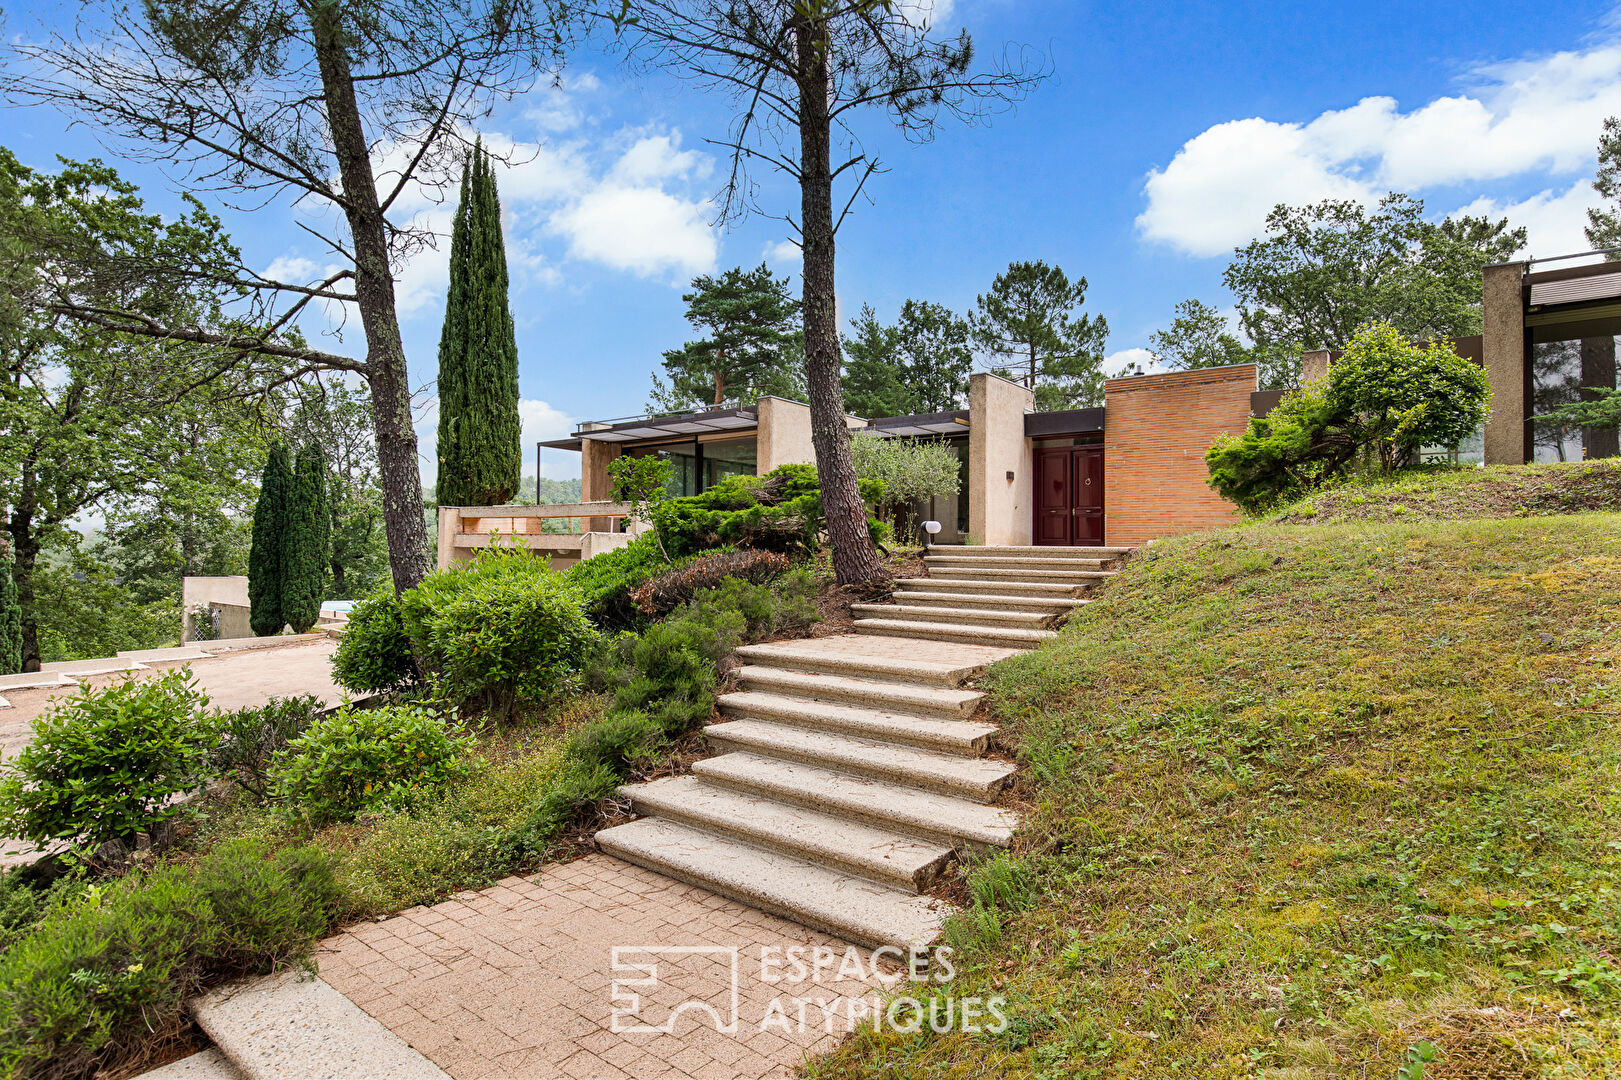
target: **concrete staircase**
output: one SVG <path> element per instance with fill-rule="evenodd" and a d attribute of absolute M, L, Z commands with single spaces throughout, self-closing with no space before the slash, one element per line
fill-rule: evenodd
<path fill-rule="evenodd" d="M 982 546 L 936 548 L 926 558 L 928 577 L 897 580 L 893 603 L 852 604 L 855 633 L 1028 648 L 1056 635 L 1054 624 L 1087 601 L 1084 594 L 1097 583 L 1114 575 L 1127 548 Z"/>
<path fill-rule="evenodd" d="M 936 937 L 950 908 L 925 893 L 963 849 L 1007 847 L 1017 822 L 1013 813 L 988 805 L 1013 778 L 1014 765 L 983 756 L 995 727 L 972 719 L 983 694 L 965 685 L 986 666 L 1054 636 L 1053 624 L 1081 604 L 1086 589 L 1112 574 L 1125 548 L 949 548 L 927 556 L 928 578 L 900 581 L 894 604 L 857 604 L 856 634 L 739 648 L 738 690 L 718 698 L 724 720 L 705 729 L 715 756 L 696 762 L 689 774 L 621 788 L 640 819 L 598 832 L 596 842 L 607 853 L 868 947 L 925 945 Z"/>
<path fill-rule="evenodd" d="M 924 894 L 962 849 L 1007 846 L 1017 821 L 1011 812 L 987 805 L 1013 779 L 1014 765 L 982 756 L 994 727 L 970 719 L 983 694 L 963 686 L 990 663 L 1014 654 L 1014 648 L 844 635 L 740 648 L 739 690 L 718 699 L 725 720 L 705 729 L 716 755 L 694 763 L 692 773 L 621 788 L 641 819 L 598 832 L 596 843 L 605 852 L 868 947 L 925 945 L 937 936 L 950 907 Z"/>

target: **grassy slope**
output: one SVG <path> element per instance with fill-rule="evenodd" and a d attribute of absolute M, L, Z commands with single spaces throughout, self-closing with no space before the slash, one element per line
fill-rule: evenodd
<path fill-rule="evenodd" d="M 1018 856 L 981 865 L 969 882 L 982 900 L 954 925 L 960 975 L 955 994 L 1006 993 L 1015 1021 L 1003 1035 L 863 1035 L 811 1067 L 813 1076 L 1393 1077 L 1415 1042 L 1432 1039 L 1443 1055 L 1425 1077 L 1621 1076 L 1621 885 L 1621 741 L 1615 673 L 1621 605 L 1621 515 L 1596 514 L 1507 520 L 1254 526 L 1163 543 L 1135 562 L 1048 647 L 997 666 L 991 676 L 1000 721 L 1021 750 L 1028 819 Z"/>
<path fill-rule="evenodd" d="M 1516 517 L 1596 511 L 1621 511 L 1621 459 L 1525 466 L 1449 467 L 1407 470 L 1388 479 L 1353 478 L 1342 485 L 1328 488 L 1271 515 L 1271 520 L 1294 523 L 1329 523 L 1339 521 L 1380 521 Z"/>

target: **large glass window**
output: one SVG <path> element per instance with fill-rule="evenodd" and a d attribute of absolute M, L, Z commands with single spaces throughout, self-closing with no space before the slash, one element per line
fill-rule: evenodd
<path fill-rule="evenodd" d="M 753 438 L 704 443 L 692 442 L 652 447 L 632 447 L 626 452 L 632 456 L 656 455 L 670 462 L 672 467 L 667 490 L 672 497 L 690 496 L 701 493 L 727 477 L 737 475 L 756 475 L 757 441 Z"/>
<path fill-rule="evenodd" d="M 1534 343 L 1531 352 L 1531 415 L 1543 417 L 1561 406 L 1592 396 L 1592 388 L 1617 388 L 1617 337 L 1603 335 Z M 1533 459 L 1538 462 L 1567 461 L 1618 456 L 1618 428 L 1579 427 L 1554 420 L 1533 420 Z"/>

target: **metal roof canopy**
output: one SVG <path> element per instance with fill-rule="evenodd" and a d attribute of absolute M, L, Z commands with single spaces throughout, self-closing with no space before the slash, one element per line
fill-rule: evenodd
<path fill-rule="evenodd" d="M 1097 433 L 1105 430 L 1105 409 L 1101 407 L 1029 413 L 1024 416 L 1024 433 L 1026 437 L 1038 437 Z"/>
<path fill-rule="evenodd" d="M 944 412 L 869 419 L 864 429 L 882 437 L 958 436 L 967 434 L 969 425 L 969 410 L 955 410 Z"/>
<path fill-rule="evenodd" d="M 638 417 L 620 421 L 582 423 L 571 438 L 540 443 L 544 448 L 579 450 L 583 439 L 615 443 L 676 439 L 714 433 L 740 432 L 758 427 L 757 408 L 745 407 L 654 417 Z"/>

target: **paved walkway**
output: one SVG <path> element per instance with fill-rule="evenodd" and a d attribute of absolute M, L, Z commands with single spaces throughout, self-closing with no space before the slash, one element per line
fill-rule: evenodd
<path fill-rule="evenodd" d="M 594 1080 L 703 1078 L 714 1080 L 790 1076 L 807 1055 L 827 1050 L 863 1016 L 884 979 L 874 979 L 870 952 L 606 855 L 595 854 L 429 907 L 418 907 L 329 939 L 316 956 L 321 977 L 457 1080 L 488 1078 Z M 799 947 L 806 963 L 797 972 L 786 949 Z"/>
<path fill-rule="evenodd" d="M 209 696 L 211 709 L 229 710 L 263 704 L 273 697 L 286 698 L 311 693 L 326 704 L 338 704 L 346 694 L 332 679 L 331 658 L 337 642 L 329 638 L 312 642 L 232 651 L 202 659 L 182 661 L 143 661 L 143 669 L 83 677 L 83 683 L 94 689 L 124 678 L 150 678 L 165 670 L 189 664 L 198 685 Z M 34 721 L 54 704 L 80 693 L 82 686 L 68 686 L 4 690 L 4 697 L 12 707 L 0 710 L 0 761 L 14 757 L 32 738 Z M 21 841 L 0 839 L 0 869 L 31 862 L 37 853 Z M 208 648 L 211 643 L 195 643 L 200 648 Z"/>

